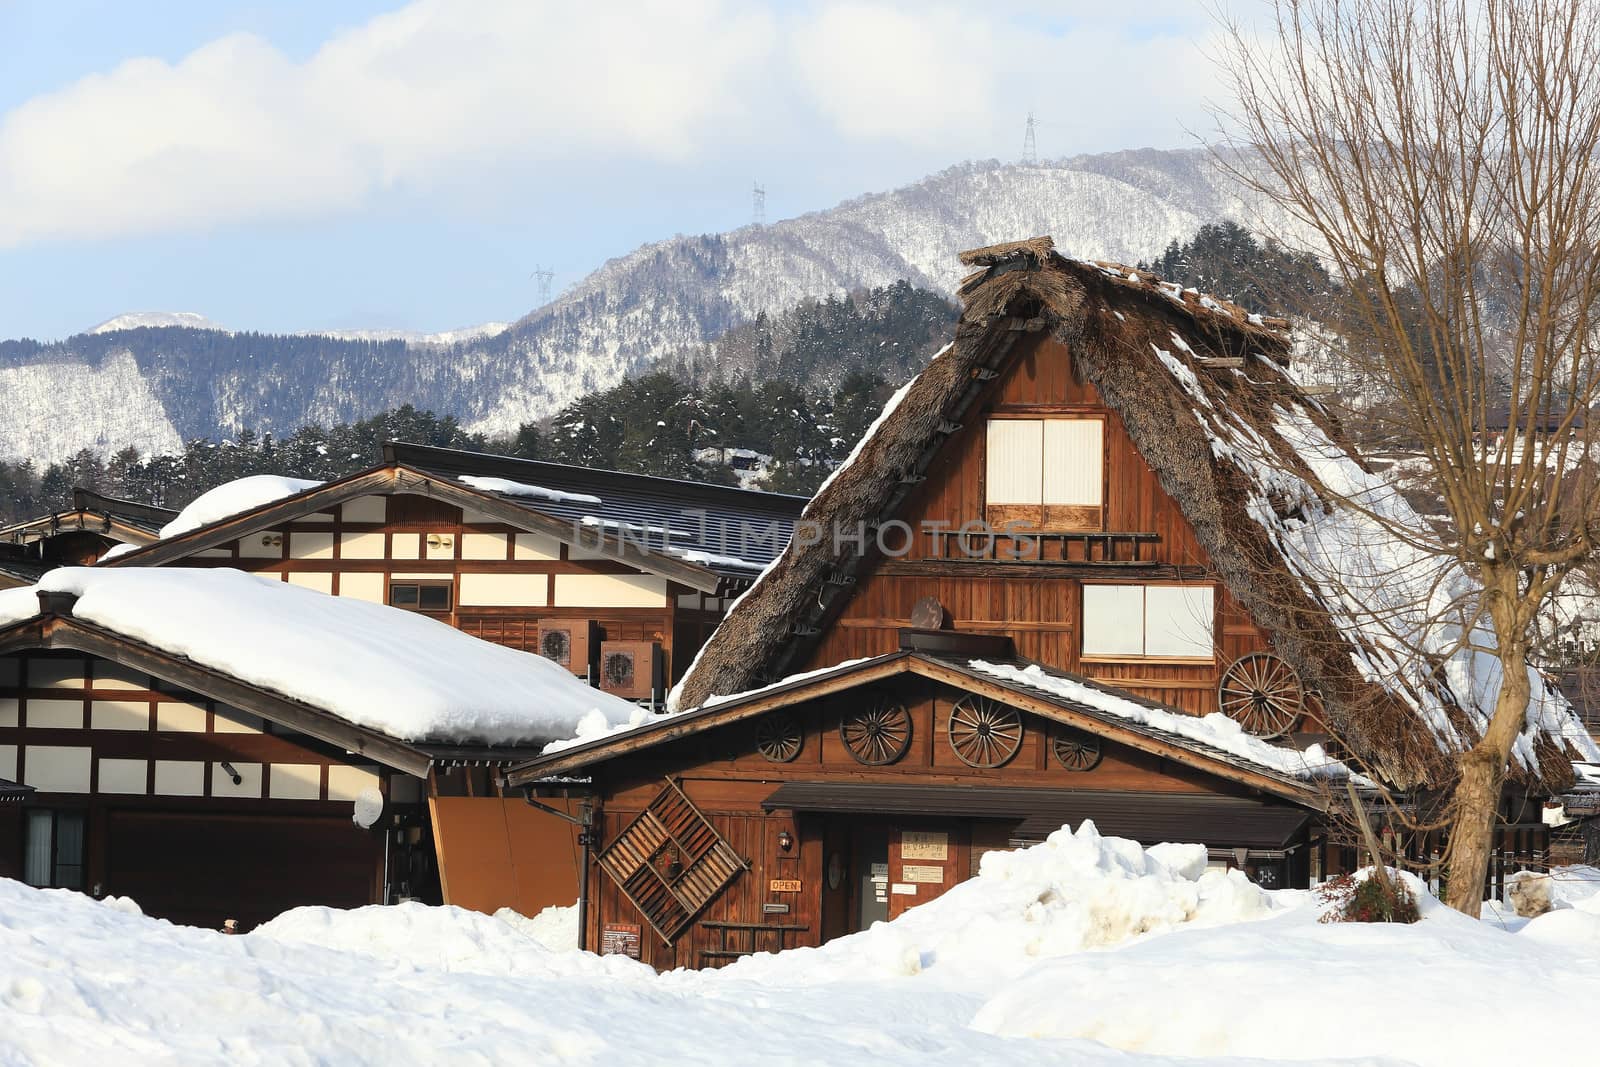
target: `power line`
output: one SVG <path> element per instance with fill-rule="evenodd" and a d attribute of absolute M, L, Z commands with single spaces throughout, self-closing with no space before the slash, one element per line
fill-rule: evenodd
<path fill-rule="evenodd" d="M 755 225 L 764 225 L 765 221 L 766 201 L 766 191 L 763 185 L 755 183 L 752 190 L 752 216 Z"/>

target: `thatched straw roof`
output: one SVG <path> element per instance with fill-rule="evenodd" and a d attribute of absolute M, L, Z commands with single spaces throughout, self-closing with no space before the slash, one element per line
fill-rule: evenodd
<path fill-rule="evenodd" d="M 1460 629 L 1417 603 L 1471 602 L 1472 584 L 1452 561 L 1422 555 L 1374 519 L 1331 503 L 1337 497 L 1358 498 L 1371 513 L 1421 530 L 1422 520 L 1359 460 L 1334 417 L 1300 390 L 1289 369 L 1287 325 L 1120 265 L 1063 258 L 1047 237 L 966 252 L 962 262 L 980 267 L 960 288 L 964 308 L 953 342 L 898 394 L 849 459 L 812 499 L 803 517 L 826 528 L 888 521 L 946 438 L 938 431 L 976 402 L 988 370 L 1001 370 L 1019 349 L 1016 340 L 1044 329 L 1070 348 L 1077 373 L 1093 384 L 1193 527 L 1215 573 L 1322 701 L 1328 725 L 1363 766 L 1398 786 L 1443 782 L 1451 774 L 1450 754 L 1478 739 L 1497 685 L 1497 661 L 1462 646 Z M 842 609 L 851 577 L 869 562 L 846 541 L 840 553 L 827 536 L 811 544 L 797 539 L 729 613 L 673 695 L 684 708 L 770 681 L 803 666 L 812 636 Z M 1571 779 L 1570 759 L 1600 757 L 1563 699 L 1535 676 L 1535 701 L 1512 771 L 1560 785 Z"/>

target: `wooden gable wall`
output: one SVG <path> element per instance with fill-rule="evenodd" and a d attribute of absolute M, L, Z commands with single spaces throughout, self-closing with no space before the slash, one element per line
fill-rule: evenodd
<path fill-rule="evenodd" d="M 911 626 L 912 609 L 925 598 L 935 597 L 946 609 L 946 623 L 956 629 L 1013 636 L 1019 654 L 1056 667 L 1102 679 L 1139 694 L 1201 715 L 1217 710 L 1216 689 L 1220 670 L 1238 656 L 1266 647 L 1266 638 L 1232 597 L 1218 586 L 1214 661 L 1208 664 L 1137 659 L 1120 662 L 1084 662 L 1082 655 L 1082 586 L 1087 580 L 1126 583 L 1207 580 L 1210 563 L 1187 520 L 1139 453 L 1115 412 L 1106 408 L 1093 385 L 1076 378 L 1066 346 L 1042 334 L 1022 350 L 930 465 L 925 481 L 898 517 L 917 530 L 908 553 L 879 560 L 860 581 L 845 609 L 825 633 L 807 664 L 812 669 L 896 649 L 899 628 Z M 1069 564 L 1057 562 L 1062 546 L 1046 542 L 1039 548 L 1047 561 L 940 559 L 959 553 L 950 537 L 939 539 L 920 530 L 922 521 L 937 522 L 952 530 L 985 516 L 985 426 L 990 414 L 1017 416 L 1101 415 L 1106 419 L 1104 532 L 1152 534 L 1158 539 L 1139 546 L 1140 557 L 1154 566 L 1098 565 L 1083 558 L 1104 559 L 1103 545 L 1065 544 Z M 1001 556 L 1009 544 L 1001 538 L 995 556 Z"/>
<path fill-rule="evenodd" d="M 543 534 L 526 532 L 483 515 L 417 494 L 369 495 L 248 534 L 226 545 L 193 553 L 166 565 L 235 567 L 335 595 L 388 604 L 391 582 L 445 583 L 451 589 L 450 611 L 429 614 L 474 636 L 526 651 L 537 651 L 539 620 L 597 620 L 609 641 L 653 641 L 662 644 L 669 679 L 689 661 L 722 616 L 722 601 L 609 559 L 586 557 L 580 549 Z"/>

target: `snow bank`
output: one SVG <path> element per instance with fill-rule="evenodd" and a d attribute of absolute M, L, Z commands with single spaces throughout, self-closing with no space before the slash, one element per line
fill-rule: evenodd
<path fill-rule="evenodd" d="M 578 949 L 579 943 L 579 907 L 575 904 L 566 906 L 554 905 L 545 908 L 530 918 L 509 908 L 501 908 L 494 913 L 495 918 L 512 926 L 552 951 L 566 951 Z"/>
<path fill-rule="evenodd" d="M 501 910 L 515 922 L 454 906 L 434 907 L 413 902 L 390 906 L 372 906 L 346 910 L 324 907 L 303 907 L 289 910 L 245 936 L 287 945 L 307 945 L 364 955 L 391 968 L 422 972 L 463 973 L 509 977 L 594 975 L 641 980 L 654 978 L 654 970 L 625 956 L 605 956 L 554 949 L 535 936 L 535 928 L 548 935 L 558 923 L 537 923 L 507 909 Z M 576 945 L 575 913 L 569 924 Z"/>
<path fill-rule="evenodd" d="M 1258 1057 L 1275 1062 L 1363 1056 L 1425 1065 L 1500 1064 L 1527 1061 L 1530 1040 L 1537 1043 L 1543 1063 L 1580 1057 L 1589 1040 L 1584 1027 L 1542 1026 L 1514 1000 L 1515 989 L 1581 1004 L 1600 990 L 1599 932 L 1577 912 L 1558 912 L 1536 919 L 1515 936 L 1447 909 L 1411 879 L 1425 918 L 1415 925 L 1319 923 L 1319 907 L 1288 908 L 1259 923 L 1177 931 L 1172 936 L 1137 941 L 1114 953 L 1087 953 L 1048 962 L 997 990 L 975 1016 L 974 1027 L 1003 1037 L 1085 1037 L 1128 1052 L 1190 1056 Z"/>
<path fill-rule="evenodd" d="M 979 875 L 894 920 L 817 948 L 751 957 L 732 964 L 722 973 L 743 978 L 809 982 L 901 976 L 928 972 L 963 981 L 987 982 L 1017 974 L 1038 961 L 1117 944 L 1139 935 L 1195 923 L 1207 924 L 1265 917 L 1273 908 L 1270 896 L 1240 873 L 1206 869 L 1206 849 L 1199 845 L 1164 845 L 1148 850 L 1127 839 L 1102 837 L 1088 820 L 1075 832 L 1065 827 L 1030 849 L 985 854 Z"/>
<path fill-rule="evenodd" d="M 183 508 L 173 520 L 161 528 L 160 535 L 163 539 L 171 538 L 320 486 L 323 482 L 270 475 L 254 475 L 228 482 L 204 493 Z"/>
<path fill-rule="evenodd" d="M 583 723 L 626 723 L 639 713 L 638 706 L 590 687 L 544 657 L 482 641 L 423 615 L 373 603 L 337 597 L 229 569 L 141 569 L 61 568 L 46 575 L 36 589 L 77 594 L 73 614 L 78 618 L 402 740 L 497 744 L 536 742 L 569 735 Z"/>

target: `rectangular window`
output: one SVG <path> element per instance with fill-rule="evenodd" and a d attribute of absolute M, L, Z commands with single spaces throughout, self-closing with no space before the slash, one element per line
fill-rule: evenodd
<path fill-rule="evenodd" d="M 1103 525 L 1104 419 L 1097 417 L 1067 417 L 1043 419 L 991 419 L 986 426 L 986 520 L 993 526 L 1023 521 L 1045 531 L 1099 530 Z"/>
<path fill-rule="evenodd" d="M 1211 660 L 1214 655 L 1214 587 L 1207 585 L 1113 585 L 1087 584 L 1083 586 L 1082 650 L 1085 658 L 1133 658 Z"/>
<path fill-rule="evenodd" d="M 83 877 L 85 821 L 83 812 L 32 809 L 27 812 L 24 855 L 24 880 L 32 886 L 83 889 Z"/>
<path fill-rule="evenodd" d="M 452 606 L 452 584 L 447 582 L 392 582 L 389 587 L 390 595 L 389 602 L 391 606 L 426 613 L 448 613 Z"/>

